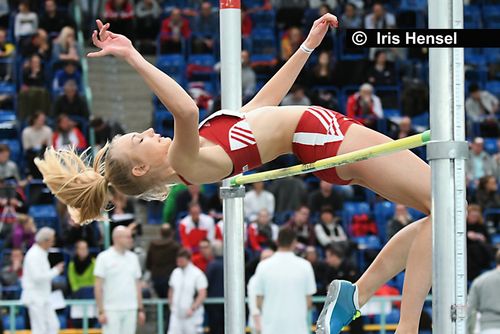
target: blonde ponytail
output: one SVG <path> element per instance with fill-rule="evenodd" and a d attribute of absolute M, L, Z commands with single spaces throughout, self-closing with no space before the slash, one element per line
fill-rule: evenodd
<path fill-rule="evenodd" d="M 89 159 L 85 153 L 80 156 L 76 154 L 74 150 L 61 150 L 57 151 L 51 147 L 45 151 L 43 160 L 36 158 L 35 163 L 43 176 L 43 180 L 47 185 L 51 191 L 60 201 L 68 206 L 71 217 L 77 223 L 84 224 L 99 218 L 108 201 L 108 190 L 109 182 L 105 174 L 105 156 L 109 147 L 107 145 L 97 153 L 92 168 L 87 165 Z"/>

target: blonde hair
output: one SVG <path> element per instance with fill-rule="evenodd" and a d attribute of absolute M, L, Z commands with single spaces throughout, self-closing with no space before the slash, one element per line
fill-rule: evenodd
<path fill-rule="evenodd" d="M 86 152 L 79 156 L 74 150 L 68 149 L 55 150 L 54 148 L 49 148 L 45 151 L 43 160 L 36 158 L 35 163 L 43 176 L 43 180 L 55 196 L 63 203 L 68 206 L 68 211 L 75 223 L 84 224 L 100 218 L 109 201 L 109 196 L 108 192 L 109 186 L 125 194 L 148 200 L 164 200 L 168 195 L 170 184 L 158 184 L 157 178 L 153 175 L 138 177 L 132 174 L 133 162 L 125 156 L 113 153 L 113 143 L 108 143 L 98 151 L 91 167 L 89 163 L 90 157 Z"/>
<path fill-rule="evenodd" d="M 75 38 L 76 38 L 75 34 L 75 30 L 71 27 L 70 26 L 66 26 L 62 28 L 55 42 L 56 43 L 60 45 L 65 49 L 69 48 L 68 47 L 68 41 L 67 43 L 68 38 L 72 33 Z"/>

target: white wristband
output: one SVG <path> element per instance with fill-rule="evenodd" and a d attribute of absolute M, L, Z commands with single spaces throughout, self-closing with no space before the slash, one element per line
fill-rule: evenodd
<path fill-rule="evenodd" d="M 307 47 L 306 47 L 304 43 L 302 43 L 300 47 L 301 50 L 308 54 L 311 54 L 314 50 L 315 49 L 311 49 Z"/>

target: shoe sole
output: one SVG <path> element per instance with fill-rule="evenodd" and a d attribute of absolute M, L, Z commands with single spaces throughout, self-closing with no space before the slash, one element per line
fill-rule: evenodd
<path fill-rule="evenodd" d="M 337 280 L 334 280 L 329 287 L 324 306 L 318 318 L 317 323 L 316 334 L 330 334 L 330 323 L 329 319 L 331 319 L 331 314 L 334 308 L 340 291 L 340 286 L 341 282 Z M 329 320 L 325 322 L 326 318 Z"/>

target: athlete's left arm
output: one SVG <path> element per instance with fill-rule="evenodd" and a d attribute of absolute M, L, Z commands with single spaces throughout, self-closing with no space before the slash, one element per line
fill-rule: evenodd
<path fill-rule="evenodd" d="M 279 105 L 290 89 L 308 59 L 310 54 L 299 48 L 285 64 L 281 68 L 262 88 L 251 101 L 241 108 L 241 112 L 247 112 L 265 106 L 275 106 Z M 325 35 L 329 27 L 338 27 L 338 21 L 335 15 L 329 14 L 325 14 L 314 22 L 309 34 L 304 43 L 307 48 L 314 49 L 319 46 Z"/>

